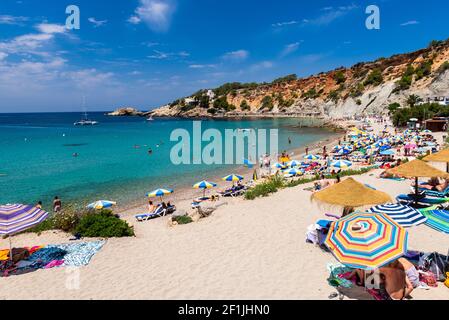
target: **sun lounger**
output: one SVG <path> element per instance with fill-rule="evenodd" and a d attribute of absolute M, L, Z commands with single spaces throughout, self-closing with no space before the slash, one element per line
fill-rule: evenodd
<path fill-rule="evenodd" d="M 165 216 L 168 214 L 171 214 L 175 212 L 176 211 L 176 207 L 175 206 L 171 206 L 164 209 L 162 206 L 158 206 L 155 211 L 151 213 L 141 214 L 135 216 L 138 222 L 139 221 L 140 222 L 149 220 Z"/>
<path fill-rule="evenodd" d="M 425 189 L 423 188 L 419 188 L 419 190 L 423 192 L 427 195 L 433 197 L 445 198 L 446 197 L 449 195 L 449 185 L 447 188 L 442 191 L 438 191 Z"/>
<path fill-rule="evenodd" d="M 409 205 L 415 203 L 421 204 L 425 206 L 430 206 L 440 204 L 442 204 L 449 201 L 449 198 L 434 198 L 424 197 L 416 199 L 413 195 L 409 195 L 401 194 L 395 199 L 400 203 Z"/>

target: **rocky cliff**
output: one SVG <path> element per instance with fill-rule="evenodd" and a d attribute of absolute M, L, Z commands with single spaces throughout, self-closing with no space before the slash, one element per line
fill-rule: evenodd
<path fill-rule="evenodd" d="M 433 41 L 428 48 L 405 54 L 400 54 L 370 62 L 359 63 L 349 68 L 342 67 L 331 71 L 304 78 L 298 78 L 293 74 L 268 83 L 229 83 L 211 90 L 201 90 L 189 97 L 179 99 L 168 105 L 161 107 L 150 112 L 154 117 L 224 117 L 247 116 L 299 116 L 332 119 L 359 114 L 386 113 L 390 103 L 397 102 L 403 105 L 410 95 L 415 94 L 424 99 L 439 96 L 449 96 L 449 39 L 445 41 Z"/>

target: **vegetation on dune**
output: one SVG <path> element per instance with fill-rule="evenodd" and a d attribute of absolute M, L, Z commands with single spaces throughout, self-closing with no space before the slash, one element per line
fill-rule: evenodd
<path fill-rule="evenodd" d="M 257 185 L 249 190 L 245 194 L 245 200 L 253 200 L 260 197 L 266 197 L 273 193 L 274 193 L 281 189 L 294 187 L 316 181 L 320 179 L 320 176 L 318 175 L 308 178 L 299 178 L 301 179 L 287 181 L 283 177 L 279 175 L 275 175 L 269 179 Z M 341 177 L 360 175 L 364 174 L 372 170 L 372 167 L 369 167 L 356 170 L 348 170 L 342 171 L 339 175 Z M 337 175 L 331 175 L 329 174 L 324 176 L 327 179 L 336 179 Z"/>
<path fill-rule="evenodd" d="M 365 86 L 374 85 L 372 86 L 377 86 L 383 83 L 383 79 L 382 72 L 380 69 L 376 68 L 371 71 L 366 79 L 363 84 Z"/>
<path fill-rule="evenodd" d="M 335 80 L 337 84 L 341 84 L 345 82 L 346 81 L 346 77 L 343 71 L 337 71 L 334 75 L 334 80 Z"/>
<path fill-rule="evenodd" d="M 82 237 L 102 237 L 106 238 L 115 237 L 123 237 L 134 236 L 133 228 L 129 226 L 126 222 L 115 215 L 113 215 L 111 210 L 89 211 L 83 210 L 67 204 L 62 212 L 60 212 L 51 214 L 51 216 L 35 227 L 26 231 L 40 234 L 45 231 L 58 230 L 74 234 L 78 234 Z"/>

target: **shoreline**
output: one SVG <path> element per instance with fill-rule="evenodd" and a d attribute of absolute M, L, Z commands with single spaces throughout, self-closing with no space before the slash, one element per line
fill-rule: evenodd
<path fill-rule="evenodd" d="M 187 184 L 175 190 L 173 194 L 164 197 L 163 201 L 170 202 L 175 205 L 189 201 L 191 201 L 199 196 L 200 196 L 200 191 L 194 189 Z M 309 146 L 309 154 L 320 154 L 324 145 L 329 151 L 344 137 L 345 133 L 336 134 L 324 140 L 314 141 L 314 147 Z M 152 199 L 141 198 L 143 200 L 133 200 L 124 205 L 119 205 L 115 208 L 115 212 L 120 215 L 126 216 L 131 215 L 130 211 L 137 210 L 146 210 L 147 205 L 147 201 Z M 212 189 L 206 190 L 206 194 L 223 190 L 231 185 L 230 182 L 223 181 L 221 175 L 211 175 L 208 180 L 217 184 L 217 187 Z M 243 167 L 235 168 L 232 173 L 240 175 L 244 177 L 244 181 L 251 181 L 254 170 L 259 168 L 258 164 L 254 164 L 254 168 L 250 169 Z M 290 155 L 292 160 L 301 160 L 305 155 L 305 151 L 306 145 L 298 148 L 288 149 L 285 151 Z M 153 198 L 155 202 L 160 201 L 156 198 Z"/>

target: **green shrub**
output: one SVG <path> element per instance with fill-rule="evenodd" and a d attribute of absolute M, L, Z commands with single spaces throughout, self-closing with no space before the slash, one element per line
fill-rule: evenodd
<path fill-rule="evenodd" d="M 446 61 L 438 68 L 437 73 L 437 74 L 441 74 L 445 72 L 447 70 L 449 70 L 449 61 Z"/>
<path fill-rule="evenodd" d="M 335 80 L 337 84 L 341 84 L 345 82 L 346 80 L 345 73 L 344 75 L 343 71 L 337 71 L 334 75 L 334 80 Z"/>
<path fill-rule="evenodd" d="M 280 176 L 275 176 L 270 179 L 264 182 L 257 185 L 253 188 L 249 190 L 245 193 L 245 199 L 249 200 L 253 200 L 258 197 L 265 197 L 272 193 L 273 193 L 277 192 L 280 188 L 284 187 L 284 181 L 282 177 Z"/>
<path fill-rule="evenodd" d="M 262 110 L 266 109 L 270 111 L 273 109 L 274 105 L 273 106 L 273 101 L 272 97 L 269 96 L 265 96 L 262 100 L 262 104 L 260 108 L 260 110 Z"/>
<path fill-rule="evenodd" d="M 127 237 L 134 236 L 134 232 L 133 228 L 129 226 L 127 222 L 123 220 L 112 214 L 112 211 L 108 210 L 100 210 L 102 211 L 89 213 L 83 216 L 80 220 L 74 232 L 84 237 L 101 237 L 106 238 L 123 237 Z"/>
<path fill-rule="evenodd" d="M 241 110 L 243 111 L 247 111 L 251 110 L 251 109 L 247 101 L 245 100 L 243 100 L 240 105 Z"/>
<path fill-rule="evenodd" d="M 83 216 L 83 211 L 76 208 L 72 205 L 69 204 L 64 207 L 62 211 L 57 213 L 51 213 L 47 219 L 38 225 L 33 228 L 29 229 L 28 232 L 39 233 L 46 231 L 53 230 L 60 230 L 66 232 L 72 232 L 76 227 L 79 222 L 81 214 Z"/>
<path fill-rule="evenodd" d="M 188 224 L 193 222 L 192 218 L 189 216 L 178 216 L 173 219 L 175 221 L 180 225 Z"/>
<path fill-rule="evenodd" d="M 307 91 L 307 92 L 302 95 L 303 98 L 309 99 L 313 99 L 318 98 L 320 94 L 318 93 L 317 92 L 315 88 L 311 88 L 311 89 Z"/>
<path fill-rule="evenodd" d="M 383 83 L 383 78 L 382 73 L 380 69 L 373 69 L 370 73 L 367 78 L 364 82 L 364 86 L 373 85 L 373 86 L 377 86 Z"/>

